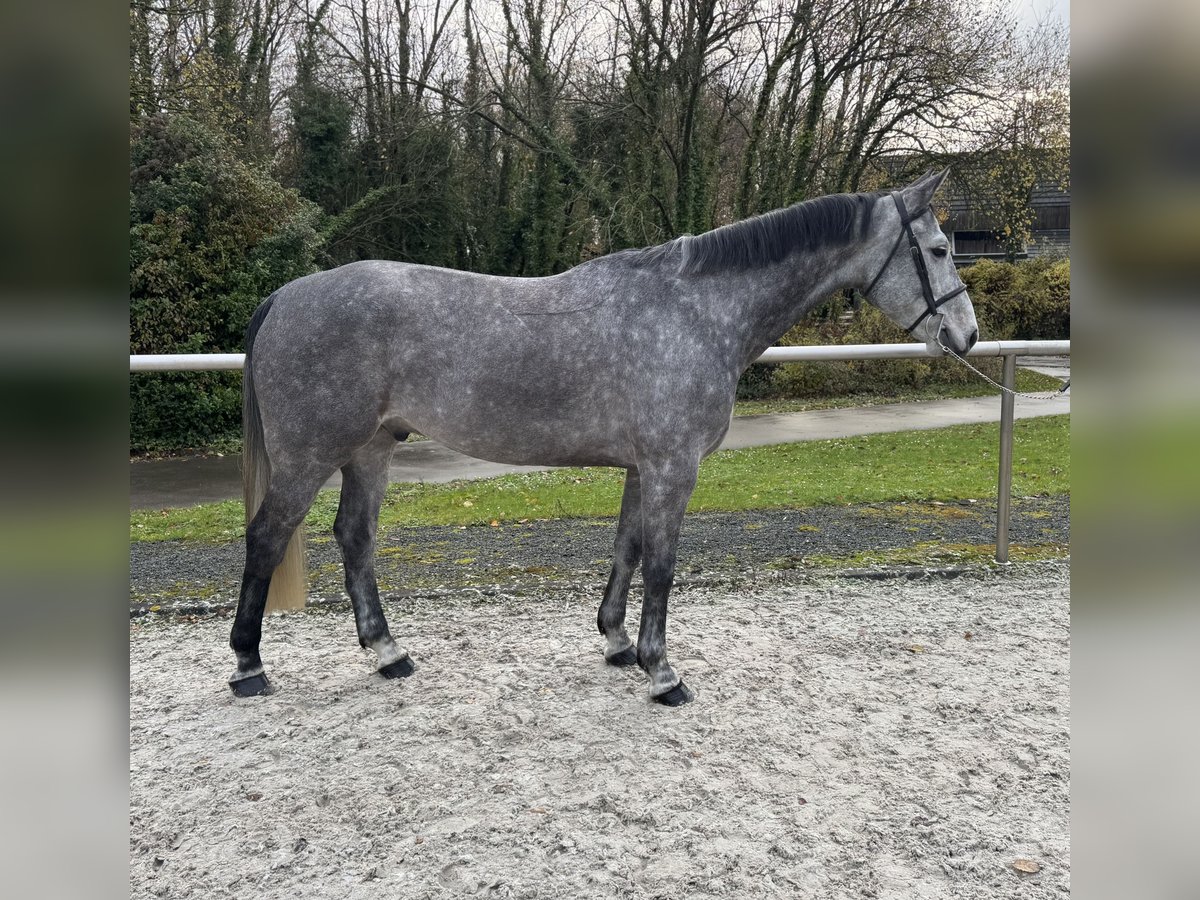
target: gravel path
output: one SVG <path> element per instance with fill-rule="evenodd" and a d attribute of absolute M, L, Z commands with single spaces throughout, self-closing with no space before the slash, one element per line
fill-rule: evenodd
<path fill-rule="evenodd" d="M 738 577 L 765 569 L 782 570 L 799 568 L 821 558 L 926 547 L 925 556 L 948 563 L 975 547 L 981 556 L 995 539 L 995 506 L 993 502 L 932 503 L 924 502 L 689 514 L 685 519 L 679 550 L 679 574 L 682 579 Z M 510 592 L 540 591 L 548 581 L 592 581 L 596 592 L 601 591 L 610 566 L 615 519 L 549 520 L 494 527 L 427 527 L 398 529 L 382 537 L 376 563 L 382 592 L 396 597 L 412 591 L 427 594 L 466 587 L 495 586 Z M 244 562 L 242 542 L 213 546 L 177 542 L 133 543 L 130 548 L 131 606 L 137 612 L 156 606 L 200 612 L 234 604 Z M 1069 497 L 1016 498 L 1011 521 L 1011 542 L 1017 546 L 1069 545 Z M 310 533 L 310 597 L 337 600 L 343 596 L 340 552 L 328 534 Z"/>
<path fill-rule="evenodd" d="M 132 896 L 297 898 L 592 897 L 669 898 L 1049 898 L 1069 895 L 1069 569 L 1063 560 L 946 579 L 867 580 L 780 573 L 745 580 L 736 590 L 685 584 L 672 598 L 672 659 L 699 696 L 675 711 L 649 704 L 640 672 L 605 668 L 594 629 L 595 591 L 549 581 L 537 597 L 463 591 L 442 599 L 409 597 L 387 604 L 395 633 L 414 655 L 418 672 L 399 684 L 373 676 L 344 605 L 273 617 L 266 624 L 263 651 L 277 694 L 237 701 L 226 690 L 228 617 L 138 617 L 130 623 L 130 875 Z M 1016 860 L 1031 860 L 1041 871 L 1021 875 Z"/>

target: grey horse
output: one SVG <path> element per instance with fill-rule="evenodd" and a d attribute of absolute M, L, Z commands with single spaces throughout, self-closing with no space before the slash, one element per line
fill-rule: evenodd
<path fill-rule="evenodd" d="M 666 616 L 681 525 L 701 460 L 718 447 L 729 426 L 739 375 L 805 313 L 837 290 L 855 288 L 916 338 L 965 354 L 978 338 L 975 315 L 930 204 L 946 173 L 941 171 L 890 193 L 830 195 L 647 249 L 615 252 L 545 278 L 499 277 L 389 261 L 361 261 L 295 280 L 276 291 L 255 311 L 248 329 L 244 392 L 245 462 L 248 513 L 246 565 L 230 642 L 238 663 L 229 685 L 239 697 L 271 691 L 260 657 L 261 626 L 273 575 L 322 484 L 339 468 L 344 478 L 334 532 L 340 546 L 360 644 L 377 652 L 379 672 L 388 677 L 410 675 L 414 664 L 389 633 L 373 573 L 377 518 L 385 493 L 389 460 L 396 443 L 416 431 L 470 456 L 512 464 L 621 467 L 626 473 L 612 567 L 597 617 L 606 659 L 618 667 L 636 663 L 649 675 L 649 697 L 673 707 L 694 697 L 667 659 Z M 636 646 L 625 627 L 627 595 L 639 561 L 645 591 Z"/>

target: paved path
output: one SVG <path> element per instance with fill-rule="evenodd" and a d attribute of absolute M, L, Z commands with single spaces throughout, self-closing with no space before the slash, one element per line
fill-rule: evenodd
<path fill-rule="evenodd" d="M 999 421 L 1000 403 L 998 397 L 979 397 L 813 411 L 787 414 L 741 417 L 735 418 L 721 448 L 729 449 L 810 440 L 821 440 L 870 434 L 939 428 L 951 425 Z M 1016 399 L 1015 417 L 1025 418 L 1071 412 L 1069 394 L 1048 400 Z"/>
<path fill-rule="evenodd" d="M 938 428 L 950 425 L 998 421 L 1000 400 L 992 396 L 734 418 L 722 447 L 730 449 L 889 432 Z M 200 457 L 131 461 L 131 508 L 138 509 L 176 507 L 241 497 L 239 456 Z M 540 471 L 549 467 L 503 465 L 467 457 L 430 440 L 399 445 L 393 457 L 389 476 L 391 482 L 433 482 L 485 478 L 513 472 Z M 1069 394 L 1047 401 L 1017 399 L 1017 419 L 1070 412 Z M 327 487 L 340 485 L 340 472 L 328 481 Z"/>
<path fill-rule="evenodd" d="M 1017 363 L 1019 367 L 1027 369 L 1065 381 L 1070 378 L 1070 356 L 1023 357 L 1017 356 Z"/>

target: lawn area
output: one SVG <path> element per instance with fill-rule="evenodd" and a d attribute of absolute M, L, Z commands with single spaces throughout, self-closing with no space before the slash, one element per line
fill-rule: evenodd
<path fill-rule="evenodd" d="M 951 500 L 992 497 L 997 487 L 998 424 L 985 424 L 752 448 L 717 452 L 704 462 L 689 511 L 734 510 L 911 500 Z M 381 516 L 380 528 L 450 524 L 473 525 L 546 518 L 614 516 L 618 512 L 624 471 L 608 468 L 558 470 L 444 484 L 391 484 Z M 1070 492 L 1070 417 L 1065 415 L 1017 421 L 1015 427 L 1013 492 L 1016 496 Z M 244 532 L 242 504 L 237 500 L 183 509 L 131 512 L 131 542 L 180 539 L 217 543 L 240 539 Z M 338 500 L 337 491 L 322 491 L 308 517 L 309 525 L 322 532 L 331 529 Z"/>

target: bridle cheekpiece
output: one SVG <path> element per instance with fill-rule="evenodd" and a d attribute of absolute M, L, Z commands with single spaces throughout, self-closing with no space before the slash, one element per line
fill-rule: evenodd
<path fill-rule="evenodd" d="M 935 299 L 922 249 L 918 242 L 912 229 L 912 222 L 931 209 L 928 205 L 918 211 L 916 215 L 910 215 L 899 192 L 892 192 L 891 196 L 899 212 L 902 228 L 885 262 L 864 293 L 868 296 L 885 272 L 895 256 L 903 240 L 907 236 L 911 254 L 915 264 L 927 307 L 915 321 L 905 329 L 910 334 L 931 315 L 939 315 L 940 307 L 966 291 L 968 286 L 961 282 L 957 288 L 939 298 Z"/>

